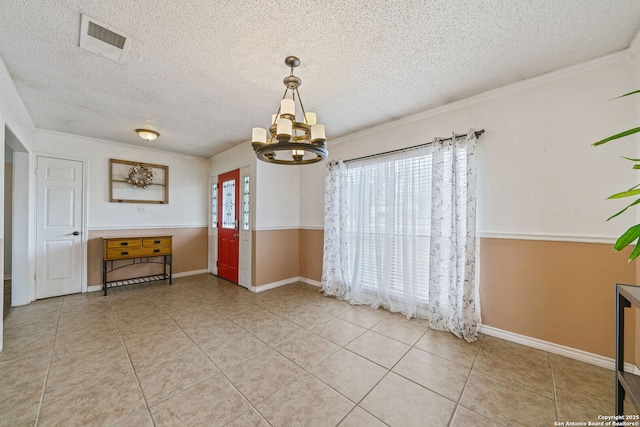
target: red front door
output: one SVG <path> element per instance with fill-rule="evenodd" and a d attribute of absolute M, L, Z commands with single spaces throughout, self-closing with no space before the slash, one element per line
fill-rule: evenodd
<path fill-rule="evenodd" d="M 218 276 L 238 284 L 239 244 L 239 174 L 239 169 L 219 175 L 218 190 L 219 188 L 218 207 L 219 218 L 218 225 Z"/>

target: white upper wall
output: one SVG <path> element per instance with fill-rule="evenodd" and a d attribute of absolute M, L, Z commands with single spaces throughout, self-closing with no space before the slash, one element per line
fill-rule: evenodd
<path fill-rule="evenodd" d="M 88 229 L 195 227 L 207 226 L 208 202 L 209 163 L 206 159 L 111 143 L 80 136 L 41 130 L 37 130 L 33 140 L 33 149 L 36 154 L 53 155 L 61 155 L 88 160 Z M 169 204 L 143 204 L 145 212 L 138 212 L 136 203 L 113 203 L 109 201 L 109 162 L 111 158 L 132 161 L 165 165 L 169 167 Z"/>
<path fill-rule="evenodd" d="M 452 131 L 463 132 L 470 128 L 486 129 L 478 144 L 479 164 L 479 232 L 485 236 L 571 240 L 608 241 L 622 233 L 634 221 L 634 215 L 624 215 L 609 222 L 604 220 L 625 205 L 625 201 L 604 201 L 607 196 L 635 185 L 637 176 L 630 163 L 618 156 L 635 157 L 636 150 L 633 137 L 596 147 L 590 146 L 593 142 L 618 132 L 637 126 L 640 121 L 637 106 L 633 97 L 610 101 L 614 97 L 637 89 L 636 75 L 639 69 L 624 61 L 624 52 L 604 58 L 509 86 L 414 116 L 390 125 L 382 126 L 335 142 L 329 141 L 330 160 L 351 158 L 424 143 L 437 136 L 450 136 Z M 302 172 L 301 225 L 311 227 L 323 226 L 324 168 L 306 167 Z"/>
<path fill-rule="evenodd" d="M 300 179 L 301 169 L 306 166 L 294 166 L 273 164 L 257 160 L 257 176 L 255 188 L 256 200 L 255 230 L 299 228 L 300 224 Z"/>
<path fill-rule="evenodd" d="M 300 198 L 300 228 L 320 229 L 323 228 L 324 210 L 324 183 L 326 166 L 326 162 L 321 162 L 308 165 L 306 165 L 300 175 L 300 185 L 301 189 Z"/>
<path fill-rule="evenodd" d="M 300 228 L 300 166 L 279 165 L 258 161 L 251 146 L 250 141 L 210 158 L 211 165 L 210 172 L 212 176 L 250 165 L 250 179 L 254 182 L 250 186 L 253 193 L 252 200 L 255 211 L 252 215 L 254 230 L 262 230 Z"/>
<path fill-rule="evenodd" d="M 210 172 L 211 176 L 215 176 L 237 169 L 249 166 L 253 168 L 256 162 L 256 158 L 249 142 L 232 148 L 218 155 L 214 156 L 209 159 L 210 163 Z"/>

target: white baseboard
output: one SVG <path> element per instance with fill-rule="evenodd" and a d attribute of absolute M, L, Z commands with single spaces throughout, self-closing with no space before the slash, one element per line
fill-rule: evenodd
<path fill-rule="evenodd" d="M 103 290 L 103 285 L 101 284 L 97 285 L 92 285 L 87 287 L 87 292 L 94 292 Z"/>
<path fill-rule="evenodd" d="M 195 270 L 184 272 L 177 273 L 173 274 L 172 275 L 173 278 L 177 278 L 190 276 L 209 273 L 209 269 L 198 269 L 200 270 Z"/>
<path fill-rule="evenodd" d="M 478 332 L 491 336 L 537 349 L 566 357 L 612 370 L 615 370 L 615 359 L 591 353 L 581 350 L 518 334 L 493 327 L 484 325 L 479 325 Z M 626 362 L 624 368 L 626 372 L 640 374 L 640 369 L 634 364 Z"/>
<path fill-rule="evenodd" d="M 315 286 L 320 287 L 321 283 L 317 281 L 307 278 L 299 276 L 295 276 L 290 278 L 282 280 L 255 287 L 251 285 L 248 289 L 255 293 L 260 292 L 297 282 L 301 282 Z"/>
<path fill-rule="evenodd" d="M 301 282 L 318 287 L 321 287 L 321 282 L 311 279 L 303 277 L 300 277 L 297 279 Z"/>
<path fill-rule="evenodd" d="M 172 278 L 178 278 L 196 275 L 209 273 L 208 269 L 201 269 L 199 270 L 195 270 L 183 272 L 172 274 Z M 98 284 L 100 285 L 94 285 L 88 286 L 87 291 L 88 292 L 92 292 L 99 291 L 103 290 L 103 284 Z"/>
<path fill-rule="evenodd" d="M 249 286 L 249 290 L 256 293 L 264 291 L 293 283 L 298 282 L 300 277 L 296 276 L 290 278 L 255 287 L 253 286 Z"/>

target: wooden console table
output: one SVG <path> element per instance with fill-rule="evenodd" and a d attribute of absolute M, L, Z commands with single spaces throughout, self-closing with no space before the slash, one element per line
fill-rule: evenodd
<path fill-rule="evenodd" d="M 164 280 L 169 279 L 169 283 L 172 284 L 172 236 L 146 236 L 142 237 L 103 238 L 103 274 L 104 294 L 106 297 L 108 288 L 135 284 L 159 280 Z M 163 264 L 163 274 L 124 279 L 108 282 L 107 277 L 110 272 L 133 265 L 141 264 L 144 263 Z M 114 261 L 120 261 L 129 259 L 129 263 L 114 265 Z M 161 257 L 161 261 L 157 260 Z"/>

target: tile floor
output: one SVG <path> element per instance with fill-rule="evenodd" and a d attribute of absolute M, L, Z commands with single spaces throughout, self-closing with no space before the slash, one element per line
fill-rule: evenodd
<path fill-rule="evenodd" d="M 106 298 L 99 292 L 48 299 L 12 309 L 5 323 L 4 350 L 0 354 L 0 426 L 196 426 L 422 426 L 553 426 L 555 421 L 596 421 L 598 415 L 613 415 L 614 372 L 484 335 L 471 345 L 449 334 L 429 329 L 428 322 L 323 297 L 314 286 L 299 283 L 256 294 L 210 275 L 176 279 L 173 285 L 158 283 L 111 290 Z"/>

